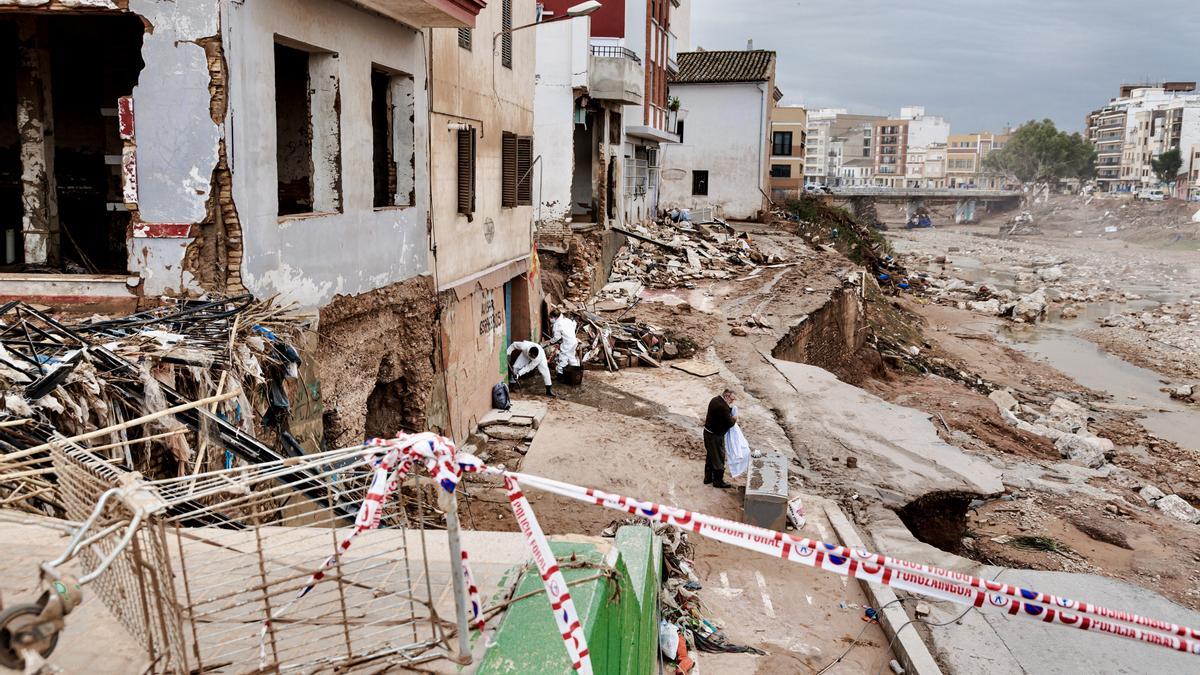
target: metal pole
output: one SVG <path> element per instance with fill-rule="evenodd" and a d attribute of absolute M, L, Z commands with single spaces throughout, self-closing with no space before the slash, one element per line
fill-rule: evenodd
<path fill-rule="evenodd" d="M 446 514 L 447 535 L 450 549 L 450 562 L 452 581 L 455 598 L 455 608 L 458 633 L 458 654 L 455 660 L 464 666 L 473 662 L 470 650 L 467 615 L 467 599 L 462 561 L 462 551 L 460 539 L 460 526 L 458 516 L 458 504 L 456 494 L 442 491 L 439 495 L 439 505 Z"/>

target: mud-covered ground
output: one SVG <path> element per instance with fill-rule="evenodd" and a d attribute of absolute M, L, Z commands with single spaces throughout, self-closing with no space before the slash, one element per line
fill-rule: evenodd
<path fill-rule="evenodd" d="M 1073 209 L 1061 202 L 1042 216 L 1043 235 L 1000 239 L 995 223 L 892 234 L 903 261 L 932 275 L 935 287 L 927 295 L 905 298 L 904 307 L 920 319 L 930 359 L 946 359 L 1015 394 L 1020 401 L 1044 406 L 1060 396 L 1087 407 L 1090 432 L 1113 441 L 1114 450 L 1099 469 L 1069 468 L 1050 441 L 1006 424 L 993 401 L 960 385 L 912 374 L 867 385 L 879 395 L 933 413 L 946 422 L 948 437 L 983 445 L 1043 467 L 1061 489 L 1027 486 L 1017 470 L 1006 481 L 1010 491 L 1002 499 L 985 501 L 969 512 L 956 553 L 994 564 L 1089 572 L 1127 580 L 1158 591 L 1189 607 L 1200 607 L 1200 525 L 1179 521 L 1151 506 L 1138 492 L 1150 485 L 1200 507 L 1200 405 L 1169 395 L 1181 385 L 1200 382 L 1200 329 L 1196 290 L 1200 275 L 1200 254 L 1150 234 L 1175 231 L 1189 237 L 1190 225 L 1172 226 L 1182 209 L 1109 202 L 1098 217 L 1093 208 Z M 973 288 L 1010 289 L 1018 296 L 1042 289 L 1051 290 L 1044 317 L 1033 325 L 1015 325 L 1011 319 L 977 311 L 940 291 L 957 279 Z M 1130 216 L 1115 234 L 1102 231 L 1118 221 L 1116 213 Z"/>

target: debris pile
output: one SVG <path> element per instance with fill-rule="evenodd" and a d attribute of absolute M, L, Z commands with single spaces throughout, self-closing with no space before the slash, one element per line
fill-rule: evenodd
<path fill-rule="evenodd" d="M 1188 502 L 1177 494 L 1166 495 L 1162 490 L 1151 484 L 1147 484 L 1138 493 L 1147 503 L 1157 508 L 1165 514 L 1181 521 L 1200 525 L 1200 511 L 1194 507 Z"/>
<path fill-rule="evenodd" d="M 1089 431 L 1087 425 L 1092 419 L 1085 407 L 1064 398 L 1056 398 L 1047 411 L 1043 412 L 1028 404 L 1021 403 L 1009 389 L 1001 389 L 992 392 L 989 397 L 997 406 L 1006 422 L 1020 430 L 1051 440 L 1063 458 L 1094 468 L 1104 465 L 1113 454 L 1115 446 L 1111 440 L 1099 437 Z"/>
<path fill-rule="evenodd" d="M 611 539 L 623 525 L 649 525 L 662 543 L 664 576 L 659 594 L 660 608 L 659 647 L 664 657 L 672 662 L 677 673 L 690 673 L 695 661 L 688 655 L 701 651 L 717 653 L 745 653 L 765 655 L 763 651 L 753 647 L 731 643 L 722 631 L 718 622 L 705 616 L 705 609 L 698 594 L 702 586 L 696 573 L 694 561 L 695 549 L 684 530 L 664 524 L 655 524 L 636 517 L 611 522 L 600 534 Z"/>
<path fill-rule="evenodd" d="M 7 496 L 12 506 L 59 516 L 46 444 L 57 434 L 68 437 L 95 430 L 111 430 L 94 441 L 93 449 L 125 469 L 138 471 L 151 478 L 173 477 L 231 465 L 236 456 L 255 463 L 285 457 L 274 448 L 283 448 L 286 454 L 303 454 L 301 444 L 289 432 L 289 389 L 298 375 L 300 356 L 291 343 L 298 325 L 283 318 L 283 310 L 243 297 L 201 301 L 187 300 L 122 318 L 95 317 L 71 326 L 19 300 L 0 306 L 0 395 L 4 400 L 0 426 L 0 496 Z M 202 408 L 156 418 L 150 424 L 133 426 L 129 421 L 179 405 L 225 394 L 226 399 Z"/>
<path fill-rule="evenodd" d="M 762 273 L 762 268 L 789 264 L 777 256 L 763 254 L 745 232 L 739 233 L 722 221 L 695 223 L 684 221 L 676 223 L 668 222 L 617 230 L 628 237 L 627 245 L 621 249 L 614 262 L 610 282 L 636 281 L 647 287 L 661 288 L 694 287 L 696 281 L 708 279 L 734 279 L 755 277 Z"/>
<path fill-rule="evenodd" d="M 1033 215 L 1028 211 L 1022 211 L 1021 213 L 999 226 L 999 233 L 1003 236 L 1036 235 L 1042 235 L 1042 230 L 1035 225 Z"/>
<path fill-rule="evenodd" d="M 616 371 L 622 368 L 641 366 L 662 367 L 661 361 L 690 357 L 696 349 L 689 342 L 672 338 L 666 330 L 646 323 L 641 323 L 621 317 L 614 321 L 588 311 L 571 312 L 580 327 L 581 363 L 586 367 Z"/>

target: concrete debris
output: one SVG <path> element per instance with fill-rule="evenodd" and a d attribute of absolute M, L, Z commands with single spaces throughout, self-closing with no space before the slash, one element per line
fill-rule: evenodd
<path fill-rule="evenodd" d="M 1188 384 L 1175 387 L 1171 392 L 1171 398 L 1181 400 L 1189 401 L 1194 400 L 1196 392 L 1196 385 Z"/>
<path fill-rule="evenodd" d="M 1175 494 L 1171 494 L 1158 499 L 1153 505 L 1164 513 L 1178 520 L 1189 523 L 1200 523 L 1200 511 L 1195 508 L 1180 496 Z"/>
<path fill-rule="evenodd" d="M 762 267 L 787 264 L 781 257 L 763 254 L 745 232 L 739 233 L 722 221 L 703 223 L 666 221 L 622 230 L 630 238 L 615 259 L 609 286 L 634 282 L 654 288 L 690 287 L 694 282 L 709 279 L 731 279 L 752 275 Z"/>
<path fill-rule="evenodd" d="M 989 394 L 989 398 L 1003 411 L 1010 411 L 1019 405 L 1018 400 L 1012 395 L 1011 390 L 1005 389 L 999 389 Z"/>
<path fill-rule="evenodd" d="M 1043 317 L 1046 311 L 1047 301 L 1045 293 L 1045 289 L 1040 289 L 1032 293 L 1021 297 L 1013 307 L 1012 316 L 1015 321 L 1020 322 L 1035 323 Z"/>
<path fill-rule="evenodd" d="M 1152 505 L 1167 495 L 1154 485 L 1146 485 L 1138 493 L 1148 504 Z"/>
<path fill-rule="evenodd" d="M 1092 436 L 1088 437 L 1075 434 L 1064 434 L 1055 442 L 1055 447 L 1063 458 L 1080 463 L 1091 468 L 1098 468 L 1106 463 L 1107 456 L 1114 451 L 1114 444 L 1110 440 Z"/>

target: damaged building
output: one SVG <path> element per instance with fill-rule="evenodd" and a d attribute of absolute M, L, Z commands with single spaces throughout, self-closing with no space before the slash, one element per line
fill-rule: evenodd
<path fill-rule="evenodd" d="M 0 278 L 0 298 L 100 311 L 151 306 L 162 299 L 248 293 L 308 315 L 317 339 L 308 341 L 317 379 L 310 387 L 323 402 L 324 439 L 331 444 L 430 426 L 462 439 L 490 404 L 490 386 L 505 378 L 507 341 L 536 336 L 541 297 L 531 235 L 533 35 L 505 31 L 535 20 L 534 2 L 462 0 L 0 0 Z"/>

